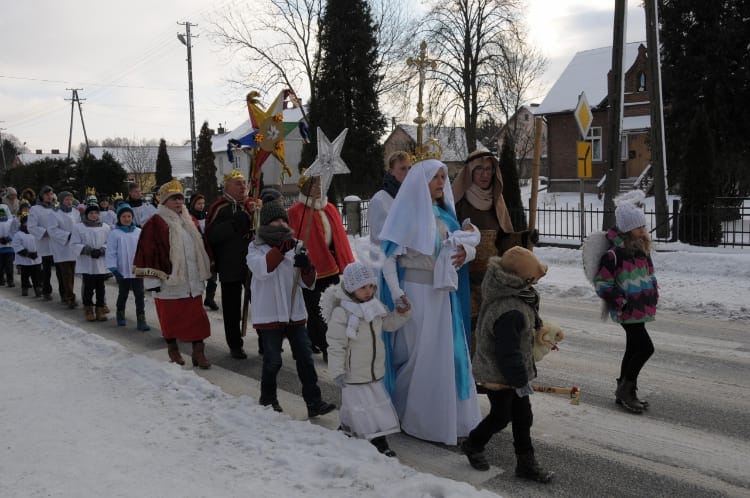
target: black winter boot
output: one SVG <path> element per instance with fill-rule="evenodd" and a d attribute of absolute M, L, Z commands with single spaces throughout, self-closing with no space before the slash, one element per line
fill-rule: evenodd
<path fill-rule="evenodd" d="M 377 449 L 380 453 L 388 457 L 395 457 L 396 453 L 390 448 L 385 436 L 381 436 L 374 438 L 370 441 Z"/>
<path fill-rule="evenodd" d="M 637 398 L 637 392 L 638 388 L 637 386 L 637 382 L 634 382 L 633 385 L 633 393 L 632 391 L 633 398 L 641 404 L 644 410 L 647 410 L 649 407 L 649 402 L 643 399 Z M 618 398 L 616 398 L 616 402 L 618 405 L 622 405 L 622 401 Z M 616 379 L 619 386 L 621 378 Z"/>
<path fill-rule="evenodd" d="M 626 379 L 622 379 L 618 382 L 618 386 L 615 392 L 616 402 L 632 413 L 639 414 L 643 413 L 643 405 L 639 402 L 635 396 L 635 382 Z"/>
<path fill-rule="evenodd" d="M 552 479 L 554 475 L 554 472 L 543 469 L 536 460 L 533 450 L 527 450 L 516 454 L 517 462 L 516 470 L 515 472 L 517 477 L 543 483 L 549 483 Z"/>
<path fill-rule="evenodd" d="M 467 437 L 461 444 L 461 449 L 468 459 L 471 466 L 475 469 L 481 471 L 489 471 L 490 466 L 485 456 L 483 448 L 482 450 L 472 445 L 471 441 Z"/>
<path fill-rule="evenodd" d="M 136 315 L 137 319 L 137 330 L 142 332 L 149 331 L 151 330 L 149 325 L 147 324 L 145 316 L 145 313 L 140 313 Z"/>

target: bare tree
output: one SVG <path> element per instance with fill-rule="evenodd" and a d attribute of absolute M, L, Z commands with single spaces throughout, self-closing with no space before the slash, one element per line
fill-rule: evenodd
<path fill-rule="evenodd" d="M 514 25 L 521 22 L 521 0 L 432 0 L 430 9 L 419 32 L 427 39 L 431 54 L 438 62 L 437 69 L 431 72 L 432 84 L 429 100 L 429 111 L 436 124 L 462 122 L 465 128 L 467 145 L 470 153 L 476 148 L 476 129 L 480 117 L 498 112 L 496 99 L 494 99 L 495 83 L 500 67 L 506 63 L 515 33 Z"/>
<path fill-rule="evenodd" d="M 230 81 L 237 86 L 267 92 L 274 88 L 291 88 L 301 97 L 306 91 L 312 96 L 318 76 L 318 62 L 321 56 L 318 40 L 319 22 L 326 0 L 267 0 L 268 9 L 259 8 L 256 2 L 248 2 L 247 7 L 216 13 L 211 23 L 212 29 L 210 35 L 215 42 L 230 49 L 232 60 L 236 67 L 236 75 Z M 405 64 L 413 34 L 417 25 L 415 10 L 408 8 L 412 0 L 372 0 L 370 4 L 377 29 L 376 35 L 378 46 L 378 72 L 381 76 L 376 90 L 379 97 L 393 108 L 403 108 L 408 90 L 409 73 Z"/>
<path fill-rule="evenodd" d="M 258 5 L 258 1 L 249 1 L 243 6 L 216 13 L 212 19 L 210 37 L 219 44 L 230 49 L 232 60 L 236 67 L 237 79 L 230 81 L 241 87 L 267 92 L 274 87 L 289 88 L 297 92 L 312 92 L 318 72 L 319 48 L 317 41 L 318 25 L 323 6 L 323 0 L 267 0 L 268 9 Z M 237 55 L 241 62 L 237 63 Z"/>

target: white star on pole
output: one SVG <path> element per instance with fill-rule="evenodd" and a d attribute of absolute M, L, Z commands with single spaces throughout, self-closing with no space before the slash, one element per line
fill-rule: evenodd
<path fill-rule="evenodd" d="M 342 151 L 344 141 L 348 128 L 343 130 L 332 143 L 318 126 L 317 131 L 317 158 L 310 167 L 304 172 L 304 176 L 309 177 L 319 176 L 321 179 L 321 190 L 322 198 L 325 199 L 332 180 L 333 175 L 347 173 L 351 172 L 340 156 Z"/>

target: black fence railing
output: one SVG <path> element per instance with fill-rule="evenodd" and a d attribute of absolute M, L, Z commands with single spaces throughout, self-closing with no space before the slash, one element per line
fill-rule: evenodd
<path fill-rule="evenodd" d="M 578 204 L 573 205 L 565 204 L 552 207 L 546 206 L 538 207 L 536 227 L 539 231 L 541 244 L 578 247 L 590 233 L 601 230 L 606 211 L 600 207 L 590 204 L 581 211 Z M 714 246 L 739 248 L 750 247 L 750 198 L 722 198 L 717 200 L 715 215 L 721 226 L 720 240 Z M 664 230 L 657 230 L 657 217 L 654 209 L 646 209 L 645 213 L 652 238 L 657 242 L 668 243 L 680 241 L 680 230 L 690 229 L 693 240 L 708 240 L 708 235 L 703 233 L 714 229 L 700 221 L 706 219 L 702 212 L 688 217 L 691 224 L 680 223 L 681 203 L 675 199 L 670 206 L 667 215 L 668 237 L 658 237 L 657 232 L 663 234 Z M 338 204 L 345 226 L 350 234 L 369 235 L 367 212 L 370 200 L 359 201 L 358 213 L 356 209 L 347 210 L 343 203 Z M 527 218 L 530 212 L 526 209 Z"/>

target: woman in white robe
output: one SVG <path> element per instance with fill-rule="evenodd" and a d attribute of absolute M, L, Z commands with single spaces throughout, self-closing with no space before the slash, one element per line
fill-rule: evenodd
<path fill-rule="evenodd" d="M 441 251 L 451 246 L 443 244 L 451 232 L 462 229 L 455 217 L 454 204 L 445 164 L 435 160 L 426 160 L 413 166 L 401 187 L 390 210 L 381 233 L 387 258 L 383 272 L 392 300 L 412 303 L 413 317 L 394 334 L 387 357 L 391 377 L 387 383 L 404 432 L 421 439 L 455 445 L 459 437 L 466 437 L 481 419 L 469 356 L 470 327 L 468 295 L 468 274 L 464 264 L 474 258 L 475 248 L 468 244 L 459 244 L 453 256 L 454 265 L 460 269 L 458 291 L 452 291 L 436 283 L 434 272 L 435 262 Z"/>

